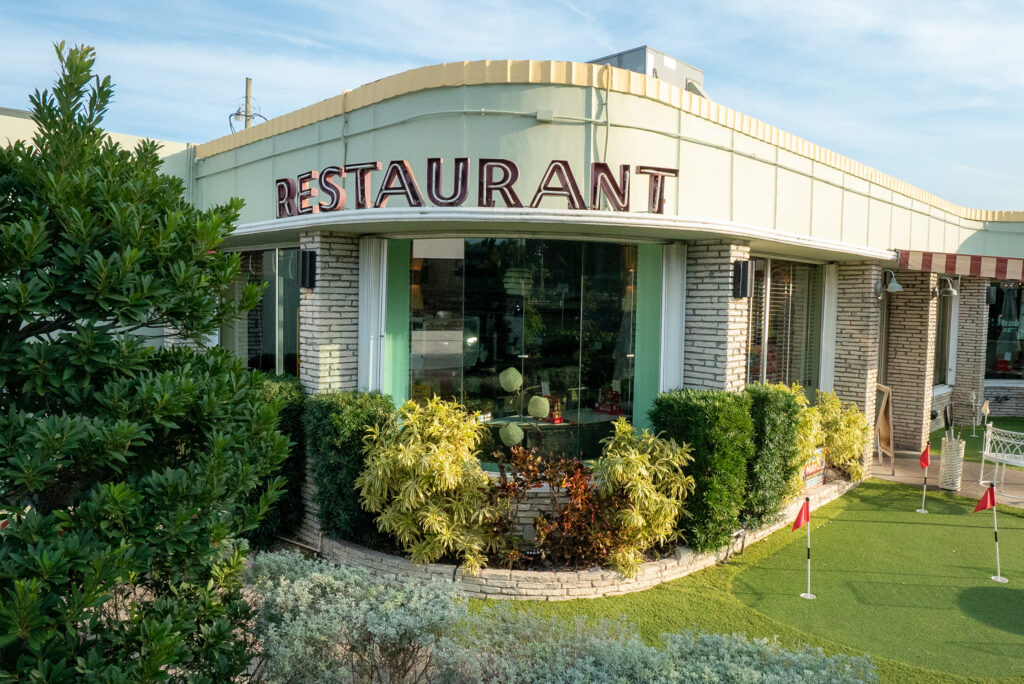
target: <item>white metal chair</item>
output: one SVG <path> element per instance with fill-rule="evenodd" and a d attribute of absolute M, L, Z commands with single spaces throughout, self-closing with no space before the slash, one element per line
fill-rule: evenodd
<path fill-rule="evenodd" d="M 986 426 L 981 457 L 981 467 L 979 473 L 979 485 L 989 481 L 995 483 L 999 490 L 1005 479 L 1006 465 L 1024 467 L 1024 433 L 996 428 L 990 421 Z M 995 465 L 992 478 L 985 478 L 984 474 L 986 461 L 990 461 Z M 1003 472 L 1001 481 L 999 475 L 999 465 L 1003 465 Z"/>

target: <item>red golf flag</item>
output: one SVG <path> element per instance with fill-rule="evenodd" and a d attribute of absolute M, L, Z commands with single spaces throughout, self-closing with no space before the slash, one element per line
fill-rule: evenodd
<path fill-rule="evenodd" d="M 990 485 L 983 496 L 982 496 L 973 512 L 983 511 L 993 507 L 996 505 L 996 493 L 993 485 Z"/>
<path fill-rule="evenodd" d="M 926 469 L 930 464 L 930 444 L 926 444 L 926 446 L 922 452 L 920 458 L 920 464 L 922 469 Z"/>
<path fill-rule="evenodd" d="M 791 530 L 794 531 L 798 529 L 809 522 L 809 500 L 806 498 L 792 526 Z"/>

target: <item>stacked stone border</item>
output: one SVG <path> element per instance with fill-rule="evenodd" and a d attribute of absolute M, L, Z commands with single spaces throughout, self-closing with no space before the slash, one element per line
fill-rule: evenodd
<path fill-rule="evenodd" d="M 319 550 L 322 556 L 334 562 L 364 568 L 377 575 L 415 582 L 425 580 L 448 580 L 458 584 L 466 597 L 475 598 L 552 601 L 613 596 L 641 591 L 715 565 L 724 559 L 726 551 L 699 554 L 686 547 L 680 547 L 672 557 L 642 564 L 636 578 L 627 579 L 610 570 L 597 568 L 578 571 L 545 571 L 484 569 L 474 576 L 463 573 L 457 566 L 448 564 L 430 564 L 418 565 L 403 557 L 374 551 L 351 543 L 323 538 Z M 820 486 L 789 502 L 779 523 L 747 535 L 745 543 L 749 545 L 790 524 L 803 501 L 805 495 L 810 497 L 812 511 L 836 499 L 860 483 L 838 480 Z"/>

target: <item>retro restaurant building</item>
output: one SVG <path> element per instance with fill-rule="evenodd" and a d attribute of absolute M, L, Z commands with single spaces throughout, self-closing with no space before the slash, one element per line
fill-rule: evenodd
<path fill-rule="evenodd" d="M 219 341 L 262 370 L 297 375 L 309 392 L 358 388 L 384 391 L 399 401 L 440 395 L 482 412 L 497 436 L 547 450 L 592 455 L 614 419 L 622 414 L 641 426 L 657 392 L 679 387 L 737 390 L 752 382 L 798 382 L 809 391 L 832 390 L 873 416 L 878 383 L 891 387 L 896 450 L 920 451 L 939 408 L 952 403 L 958 421 L 970 421 L 973 400 L 990 399 L 993 415 L 1024 415 L 1024 213 L 965 208 L 708 99 L 700 71 L 645 47 L 593 63 L 526 61 L 455 62 L 420 68 L 371 83 L 231 135 L 175 152 L 174 168 L 184 176 L 189 200 L 204 208 L 236 196 L 246 200 L 240 223 L 226 247 L 241 252 L 247 278 L 269 283 L 261 305 L 221 333 Z"/>

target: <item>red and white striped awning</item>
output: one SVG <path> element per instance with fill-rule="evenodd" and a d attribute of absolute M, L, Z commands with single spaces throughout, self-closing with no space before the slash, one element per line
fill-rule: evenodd
<path fill-rule="evenodd" d="M 1019 258 L 999 257 L 918 251 L 899 250 L 898 265 L 901 270 L 912 270 L 963 276 L 983 277 L 1001 280 L 1021 280 L 1024 276 L 1024 259 Z"/>

